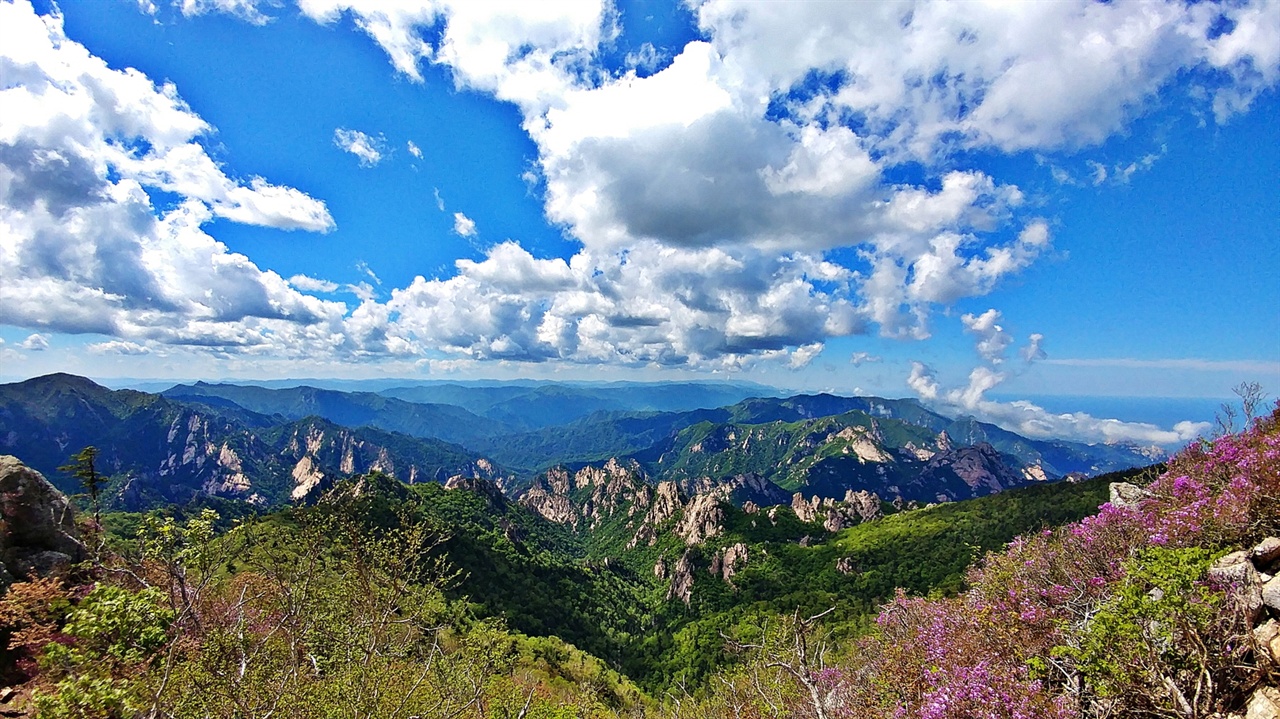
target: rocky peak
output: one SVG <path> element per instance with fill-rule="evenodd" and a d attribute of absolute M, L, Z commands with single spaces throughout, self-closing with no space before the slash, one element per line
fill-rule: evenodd
<path fill-rule="evenodd" d="M 806 500 L 802 492 L 795 492 L 792 498 L 791 507 L 799 519 L 804 522 L 813 522 L 821 502 L 819 497 L 814 496 L 811 501 Z"/>
<path fill-rule="evenodd" d="M 893 461 L 893 456 L 884 450 L 881 446 L 882 440 L 873 422 L 872 430 L 854 426 L 848 426 L 828 438 L 828 441 L 842 440 L 846 444 L 842 449 L 842 453 L 855 455 L 861 463 L 885 463 Z"/>
<path fill-rule="evenodd" d="M 633 460 L 625 464 L 621 462 L 616 458 L 611 458 L 604 465 L 597 467 L 590 466 L 584 467 L 574 475 L 573 482 L 577 488 L 585 488 L 606 486 L 612 483 L 623 482 L 642 472 L 638 463 Z"/>
<path fill-rule="evenodd" d="M 866 490 L 847 490 L 842 501 L 815 496 L 807 500 L 802 493 L 798 492 L 793 495 L 791 505 L 798 518 L 805 522 L 821 522 L 827 531 L 834 532 L 864 522 L 882 517 L 879 495 Z"/>
<path fill-rule="evenodd" d="M 460 489 L 474 492 L 486 498 L 490 506 L 497 507 L 505 506 L 506 498 L 501 489 L 496 483 L 480 477 L 460 475 L 455 475 L 446 480 L 444 485 L 445 489 L 450 490 Z"/>
<path fill-rule="evenodd" d="M 924 486 L 945 486 L 945 482 L 940 480 L 950 473 L 962 481 L 972 493 L 981 494 L 999 492 L 1026 482 L 1024 477 L 1004 463 L 998 451 L 988 443 L 981 442 L 973 446 L 962 447 L 941 452 L 929 461 L 919 477 Z"/>
<path fill-rule="evenodd" d="M 588 521 L 592 527 L 625 508 L 631 514 L 649 507 L 653 491 L 645 479 L 641 467 L 633 460 L 625 463 L 613 458 L 601 466 L 586 466 L 571 475 L 564 467 L 554 467 L 536 479 L 517 501 L 550 521 L 577 526 L 580 521 Z M 591 494 L 579 505 L 571 495 L 578 489 L 591 489 Z"/>
<path fill-rule="evenodd" d="M 539 477 L 518 499 L 519 503 L 550 521 L 561 524 L 577 525 L 579 515 L 577 509 L 565 492 L 555 491 L 568 485 L 558 482 L 553 484 L 547 477 Z M 567 481 L 567 473 L 562 477 Z"/>
<path fill-rule="evenodd" d="M 720 497 L 713 493 L 695 495 L 691 501 L 686 505 L 684 513 L 674 528 L 675 534 L 682 537 L 689 546 L 700 544 L 707 538 L 717 536 L 722 532 L 725 516 Z"/>
<path fill-rule="evenodd" d="M 582 515 L 584 519 L 590 518 L 593 527 L 625 508 L 631 513 L 650 499 L 651 491 L 637 465 L 634 470 L 622 470 L 615 460 L 609 461 L 614 469 L 610 472 L 610 466 L 606 465 L 605 481 L 597 481 L 593 487 L 591 497 L 582 505 Z"/>
<path fill-rule="evenodd" d="M 567 469 L 561 466 L 557 466 L 546 471 L 545 478 L 546 487 L 554 494 L 567 495 L 572 489 L 571 482 L 571 478 Z"/>
<path fill-rule="evenodd" d="M 750 503 L 757 507 L 784 504 L 790 499 L 788 493 L 757 472 L 747 472 L 717 481 L 705 476 L 685 483 L 685 489 L 692 495 L 714 493 L 734 505 L 743 506 Z"/>
<path fill-rule="evenodd" d="M 684 505 L 676 482 L 666 481 L 658 484 L 653 490 L 651 503 L 634 536 L 627 544 L 628 549 L 643 544 L 653 545 L 656 541 L 658 527 L 676 515 Z M 646 490 L 642 497 L 638 497 L 634 507 L 650 501 L 650 493 Z"/>
<path fill-rule="evenodd" d="M 693 564 L 691 560 L 691 550 L 686 550 L 677 562 L 671 572 L 670 583 L 666 599 L 680 598 L 686 605 L 690 604 L 694 580 L 693 571 Z"/>
<path fill-rule="evenodd" d="M 653 502 L 649 509 L 644 521 L 648 524 L 656 526 L 666 521 L 672 517 L 679 511 L 683 504 L 680 495 L 678 485 L 674 482 L 661 482 L 655 487 Z"/>
<path fill-rule="evenodd" d="M 714 576 L 718 576 L 732 586 L 732 579 L 736 574 L 747 562 L 749 558 L 749 550 L 743 543 L 739 542 L 725 548 L 718 550 L 713 554 L 708 571 Z"/>

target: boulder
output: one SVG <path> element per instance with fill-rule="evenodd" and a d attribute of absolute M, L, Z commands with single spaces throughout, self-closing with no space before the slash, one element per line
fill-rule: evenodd
<path fill-rule="evenodd" d="M 86 553 L 75 525 L 75 511 L 66 497 L 40 474 L 12 456 L 0 455 L 0 560 L 6 568 L 0 575 L 0 583 L 7 584 L 6 575 L 11 579 L 21 579 L 33 573 L 43 576 L 83 559 Z"/>
<path fill-rule="evenodd" d="M 1250 551 L 1250 556 L 1256 567 L 1260 569 L 1265 569 L 1279 558 L 1280 560 L 1280 538 L 1272 537 L 1267 537 Z"/>
<path fill-rule="evenodd" d="M 1263 604 L 1275 611 L 1280 612 L 1280 578 L 1273 578 L 1261 586 L 1261 597 Z"/>
<path fill-rule="evenodd" d="M 1268 658 L 1273 665 L 1280 665 L 1280 625 L 1273 618 L 1255 628 L 1252 633 L 1257 653 L 1260 658 Z"/>
<path fill-rule="evenodd" d="M 1149 495 L 1145 490 L 1127 482 L 1114 482 L 1109 485 L 1109 502 L 1114 506 L 1120 508 L 1134 507 Z"/>
<path fill-rule="evenodd" d="M 1264 600 L 1262 594 L 1262 581 L 1246 551 L 1237 551 L 1224 556 L 1215 561 L 1208 571 L 1207 576 L 1211 583 L 1223 588 L 1243 610 L 1247 619 L 1251 623 L 1255 622 L 1261 615 Z"/>
<path fill-rule="evenodd" d="M 1258 574 L 1245 551 L 1235 551 L 1216 560 L 1207 572 L 1208 579 L 1218 585 L 1223 586 L 1242 586 L 1258 582 Z"/>
<path fill-rule="evenodd" d="M 1280 691 L 1273 687 L 1262 687 L 1255 691 L 1248 702 L 1246 714 L 1246 719 L 1280 719 Z"/>

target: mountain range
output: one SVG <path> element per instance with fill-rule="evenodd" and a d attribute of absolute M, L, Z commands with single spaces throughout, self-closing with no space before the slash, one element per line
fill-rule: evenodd
<path fill-rule="evenodd" d="M 671 481 L 689 496 L 708 493 L 748 475 L 759 485 L 753 496 L 734 488 L 726 500 L 784 503 L 793 495 L 843 501 L 849 493 L 868 492 L 888 502 L 924 504 L 973 497 L 1022 485 L 1143 466 L 1161 458 L 1156 449 L 1026 438 L 971 418 L 947 418 L 913 400 L 819 395 L 736 399 L 750 387 L 714 383 L 644 386 L 549 385 L 473 386 L 458 384 L 389 387 L 378 392 L 200 383 L 174 386 L 159 394 L 107 389 L 85 378 L 58 374 L 0 386 L 0 447 L 72 490 L 56 469 L 84 445 L 99 447 L 103 471 L 113 478 L 111 500 L 131 509 L 211 495 L 271 505 L 301 499 L 340 478 L 376 470 L 408 483 L 466 478 L 490 480 L 515 497 L 537 486 L 552 474 L 614 464 L 629 467 L 649 486 Z M 646 408 L 705 404 L 736 398 L 726 406 L 658 411 Z"/>
<path fill-rule="evenodd" d="M 442 554 L 461 574 L 447 594 L 482 617 L 502 618 L 514 632 L 567 641 L 651 690 L 670 689 L 675 681 L 701 681 L 733 658 L 723 650 L 723 632 L 752 626 L 773 613 L 841 607 L 832 618 L 841 632 L 854 633 L 895 589 L 955 591 L 972 559 L 1017 535 L 1085 516 L 1105 498 L 1107 477 L 1082 482 L 1084 476 L 1152 463 L 1141 448 L 1028 439 L 969 418 L 947 418 L 911 400 L 815 395 L 745 398 L 724 406 L 659 411 L 644 408 L 638 387 L 624 392 L 617 409 L 587 411 L 597 388 L 560 387 L 561 403 L 583 402 L 572 411 L 512 421 L 500 417 L 522 400 L 532 407 L 557 395 L 547 385 L 498 393 L 493 387 L 456 387 L 427 396 L 395 386 L 379 392 L 209 384 L 179 385 L 158 394 L 105 388 L 83 377 L 52 375 L 0 386 L 0 454 L 12 454 L 71 493 L 80 488 L 58 467 L 85 445 L 98 447 L 98 469 L 111 478 L 103 495 L 110 509 L 183 511 L 228 499 L 261 512 L 262 532 L 285 531 L 298 504 L 321 507 L 346 497 L 366 507 L 358 515 L 375 526 L 392 526 L 403 513 L 419 516 L 443 536 Z M 103 516 L 113 534 L 130 537 L 141 515 L 113 512 Z"/>

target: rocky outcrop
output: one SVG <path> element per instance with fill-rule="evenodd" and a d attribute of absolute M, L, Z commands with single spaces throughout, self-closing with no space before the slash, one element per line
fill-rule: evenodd
<path fill-rule="evenodd" d="M 579 519 L 577 508 L 573 504 L 566 491 L 557 491 L 558 487 L 541 478 L 533 483 L 530 487 L 519 499 L 519 503 L 550 521 L 561 524 L 576 525 Z"/>
<path fill-rule="evenodd" d="M 555 467 L 536 479 L 530 487 L 519 497 L 518 502 L 551 521 L 580 528 L 594 528 L 606 519 L 624 510 L 631 516 L 648 509 L 653 498 L 653 488 L 648 484 L 638 463 L 632 461 L 624 463 L 615 458 L 598 467 L 587 466 L 572 474 L 564 467 Z"/>
<path fill-rule="evenodd" d="M 867 521 L 880 518 L 882 514 L 879 496 L 872 492 L 864 490 L 857 491 L 847 490 L 843 501 L 815 496 L 806 500 L 803 494 L 799 492 L 795 493 L 792 498 L 791 507 L 801 521 L 821 523 L 827 531 L 834 532 Z"/>
<path fill-rule="evenodd" d="M 796 492 L 792 498 L 791 507 L 799 519 L 804 522 L 814 522 L 818 509 L 821 505 L 820 497 L 814 496 L 811 501 L 805 499 L 801 492 Z"/>
<path fill-rule="evenodd" d="M 1109 503 L 1118 508 L 1126 508 L 1136 506 L 1150 495 L 1144 490 L 1128 482 L 1114 482 L 1109 484 Z"/>
<path fill-rule="evenodd" d="M 1048 482 L 1050 478 L 1040 464 L 1030 464 L 1022 469 L 1023 478 L 1028 481 L 1035 482 Z"/>
<path fill-rule="evenodd" d="M 790 499 L 787 492 L 755 471 L 735 475 L 728 478 L 716 480 L 706 476 L 684 483 L 684 489 L 690 495 L 714 493 L 731 503 L 745 508 L 749 505 L 757 507 L 784 504 Z"/>
<path fill-rule="evenodd" d="M 278 458 L 286 463 L 292 482 L 289 497 L 296 501 L 315 496 L 338 480 L 351 475 L 378 472 L 410 484 L 423 479 L 444 483 L 453 477 L 486 480 L 493 483 L 502 478 L 501 470 L 485 458 L 476 458 L 428 468 L 419 466 L 419 462 L 411 456 L 397 455 L 380 443 L 386 440 L 379 430 L 353 430 L 320 420 L 308 420 L 297 424 L 284 442 Z"/>
<path fill-rule="evenodd" d="M 1232 552 L 1216 560 L 1208 570 L 1207 577 L 1210 584 L 1226 593 L 1229 602 L 1235 606 L 1250 624 L 1254 658 L 1268 675 L 1275 677 L 1275 670 L 1280 669 L 1280 578 L 1275 577 L 1280 571 L 1280 538 L 1268 537 L 1250 549 Z M 1255 689 L 1246 702 L 1246 719 L 1280 719 L 1280 689 L 1265 685 Z"/>
<path fill-rule="evenodd" d="M 884 450 L 881 445 L 882 439 L 876 429 L 873 420 L 873 425 L 871 429 L 853 426 L 846 427 L 828 438 L 828 441 L 841 440 L 846 444 L 841 448 L 843 454 L 852 454 L 862 463 L 885 463 L 894 461 L 893 456 Z"/>
<path fill-rule="evenodd" d="M 654 526 L 659 525 L 673 517 L 683 507 L 678 487 L 675 482 L 660 482 L 655 489 L 654 499 L 644 519 L 645 523 Z"/>
<path fill-rule="evenodd" d="M 708 568 L 709 573 L 719 577 L 732 586 L 732 579 L 741 568 L 745 566 L 749 558 L 749 551 L 745 544 L 739 542 L 725 548 L 716 551 L 712 556 L 711 562 Z"/>
<path fill-rule="evenodd" d="M 674 528 L 674 533 L 683 538 L 686 544 L 690 546 L 702 543 L 708 538 L 717 536 L 722 532 L 725 516 L 720 497 L 713 493 L 696 495 L 686 506 L 683 515 Z"/>
<path fill-rule="evenodd" d="M 874 493 L 864 490 L 858 491 L 848 490 L 844 498 L 845 504 L 857 514 L 861 521 L 872 521 L 883 517 L 880 497 Z"/>
<path fill-rule="evenodd" d="M 450 490 L 461 489 L 477 493 L 486 499 L 490 507 L 501 508 L 506 505 L 507 500 L 500 487 L 494 482 L 482 478 L 460 475 L 456 475 L 449 478 L 444 485 L 445 489 Z"/>
<path fill-rule="evenodd" d="M 0 455 L 0 586 L 33 574 L 42 576 L 64 570 L 72 563 L 83 559 L 85 551 L 74 522 L 75 513 L 66 497 L 36 471 L 26 466 L 14 456 Z"/>
<path fill-rule="evenodd" d="M 632 515 L 650 501 L 652 491 L 638 463 L 633 460 L 624 465 L 616 459 L 611 459 L 601 467 L 585 467 L 573 476 L 573 484 L 580 489 L 591 488 L 591 496 L 581 506 L 581 517 L 593 529 L 606 519 L 625 509 Z"/>
<path fill-rule="evenodd" d="M 659 527 L 677 514 L 683 506 L 678 485 L 674 482 L 660 482 L 655 488 L 652 501 L 635 534 L 626 546 L 630 549 L 643 544 L 652 545 L 656 543 Z"/>
<path fill-rule="evenodd" d="M 946 453 L 931 460 L 925 471 L 940 465 L 945 461 L 949 469 L 971 489 L 989 492 L 998 492 L 1016 486 L 1023 480 L 1002 461 L 999 454 L 990 444 L 983 442 L 971 447 L 963 447 Z"/>
<path fill-rule="evenodd" d="M 677 562 L 671 572 L 670 585 L 666 596 L 668 600 L 675 598 L 681 599 L 686 605 L 690 604 L 692 590 L 694 582 L 693 569 L 693 564 L 691 560 L 691 551 L 687 550 Z"/>

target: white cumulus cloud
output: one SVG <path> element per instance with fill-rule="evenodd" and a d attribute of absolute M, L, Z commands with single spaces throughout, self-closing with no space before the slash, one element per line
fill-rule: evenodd
<path fill-rule="evenodd" d="M 339 287 L 337 283 L 300 274 L 288 278 L 288 283 L 297 289 L 306 292 L 329 293 L 335 292 Z"/>
<path fill-rule="evenodd" d="M 882 361 L 882 357 L 863 351 L 861 351 L 852 353 L 849 362 L 856 367 L 866 364 L 873 363 L 877 363 Z"/>
<path fill-rule="evenodd" d="M 988 361 L 994 364 L 999 364 L 1003 362 L 1007 348 L 1013 342 L 1013 338 L 998 323 L 1001 318 L 1001 313 L 994 309 L 990 309 L 980 315 L 965 314 L 961 318 L 962 323 L 967 331 L 979 337 L 976 347 L 979 354 Z"/>
<path fill-rule="evenodd" d="M 1224 122 L 1280 79 L 1280 0 L 1186 4 L 1173 2 L 962 3 L 900 0 L 864 5 L 703 0 L 690 3 L 703 38 L 674 51 L 669 63 L 642 49 L 627 68 L 611 72 L 599 59 L 621 31 L 612 3 L 468 2 L 461 0 L 295 0 L 302 15 L 321 23 L 349 22 L 385 51 L 395 71 L 421 82 L 424 62 L 448 69 L 456 85 L 514 105 L 537 152 L 532 167 L 548 219 L 580 244 L 572 258 L 539 258 L 513 241 L 494 246 L 480 261 L 459 260 L 451 277 L 419 278 L 380 303 L 373 288 L 359 289 L 355 308 L 309 296 L 330 286 L 266 273 L 201 230 L 211 218 L 325 231 L 334 224 L 322 202 L 263 178 L 232 178 L 193 141 L 210 130 L 169 85 L 158 86 L 137 71 L 115 71 L 64 36 L 57 17 L 41 19 L 24 4 L 0 4 L 0 93 L 0 234 L 0 322 L 38 328 L 52 317 L 62 331 L 102 332 L 130 342 L 184 342 L 240 351 L 400 357 L 419 353 L 427 362 L 502 360 L 741 367 L 760 359 L 803 367 L 830 338 L 875 331 L 890 337 L 927 339 L 932 317 L 965 299 L 985 296 L 1053 250 L 1051 232 L 1022 189 L 964 164 L 965 151 L 1038 152 L 1085 149 L 1125 130 L 1157 100 L 1203 106 Z M 1002 377 L 993 364 L 1011 346 L 995 314 L 970 317 L 980 352 L 992 361 L 956 398 L 976 404 Z M 338 127 L 333 141 L 369 167 L 388 154 L 385 139 Z M 264 5 L 247 0 L 186 0 L 193 12 L 224 11 L 256 23 Z M 186 202 L 163 216 L 148 204 L 145 186 L 178 193 Z M 1203 88 L 1203 98 L 1162 96 L 1179 77 Z M 1105 167 L 1108 183 L 1142 170 L 1144 160 Z M 930 175 L 917 183 L 892 180 L 910 162 Z M 470 236 L 475 223 L 455 212 L 455 231 Z"/>
<path fill-rule="evenodd" d="M 989 399 L 984 395 L 1006 379 L 1006 375 L 986 367 L 978 367 L 973 370 L 966 385 L 947 388 L 942 387 L 932 369 L 915 361 L 906 383 L 922 400 L 946 412 L 967 414 L 1031 438 L 1057 438 L 1088 442 L 1124 442 L 1144 444 L 1177 445 L 1193 440 L 1210 429 L 1209 423 L 1182 421 L 1167 429 L 1151 424 L 1096 417 L 1083 412 L 1054 414 L 1029 401 L 1001 402 Z"/>
<path fill-rule="evenodd" d="M 64 34 L 60 15 L 39 16 L 27 3 L 0 3 L 0 242 L 0 323 L 64 333 L 97 333 L 134 343 L 152 342 L 237 351 L 265 347 L 284 355 L 301 355 L 308 344 L 323 344 L 342 331 L 344 307 L 298 293 L 275 273 L 261 270 L 246 257 L 232 252 L 201 228 L 216 217 L 285 229 L 330 230 L 334 223 L 323 203 L 296 189 L 274 185 L 262 178 L 236 179 L 209 157 L 198 140 L 211 129 L 181 98 L 173 84 L 157 85 L 135 69 L 115 70 Z M 164 212 L 151 205 L 148 187 L 177 194 L 179 202 Z"/>
<path fill-rule="evenodd" d="M 88 344 L 87 348 L 91 353 L 103 355 L 114 355 L 137 356 L 151 354 L 152 350 L 148 347 L 137 343 L 119 340 L 112 340 L 103 342 Z"/>
<path fill-rule="evenodd" d="M 376 165 L 382 160 L 385 143 L 381 138 L 375 138 L 361 131 L 344 128 L 339 128 L 335 130 L 333 139 L 335 146 L 357 157 L 361 167 L 372 167 Z"/>
<path fill-rule="evenodd" d="M 459 211 L 454 214 L 454 226 L 453 231 L 457 234 L 463 237 L 474 237 L 477 233 L 477 227 L 475 221 Z"/>
<path fill-rule="evenodd" d="M 50 345 L 48 338 L 44 335 L 39 333 L 33 333 L 27 337 L 24 341 L 17 345 L 21 349 L 31 351 L 43 351 L 48 349 Z"/>
<path fill-rule="evenodd" d="M 269 4 L 259 0 L 174 0 L 175 4 L 179 5 L 183 14 L 189 17 L 201 15 L 210 12 L 220 12 L 236 16 L 255 25 L 265 25 L 272 19 L 260 9 L 260 5 Z M 150 14 L 155 15 L 154 5 L 149 4 Z"/>

